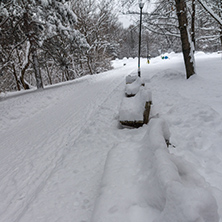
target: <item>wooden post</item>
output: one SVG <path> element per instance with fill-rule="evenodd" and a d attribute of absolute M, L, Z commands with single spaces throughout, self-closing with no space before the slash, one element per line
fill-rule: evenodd
<path fill-rule="evenodd" d="M 143 120 L 144 124 L 147 124 L 149 122 L 150 108 L 151 110 L 152 101 L 147 101 L 145 105 L 145 110 L 143 116 L 144 114 L 144 122 Z"/>

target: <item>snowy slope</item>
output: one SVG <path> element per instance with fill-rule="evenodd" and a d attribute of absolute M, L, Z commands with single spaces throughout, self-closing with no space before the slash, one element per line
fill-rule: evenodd
<path fill-rule="evenodd" d="M 133 59 L 113 61 L 115 69 L 100 75 L 90 76 L 68 83 L 50 87 L 42 91 L 34 91 L 2 95 L 0 99 L 0 181 L 0 221 L 7 222 L 19 221 L 23 222 L 38 221 L 53 222 L 57 221 L 68 222 L 79 222 L 120 221 L 124 218 L 132 222 L 155 221 L 189 221 L 218 221 L 218 214 L 222 219 L 222 152 L 221 147 L 222 141 L 222 95 L 221 91 L 222 79 L 221 73 L 222 65 L 220 55 L 216 54 L 207 55 L 202 53 L 196 54 L 198 75 L 186 81 L 184 68 L 181 54 L 171 53 L 168 60 L 152 59 L 149 65 L 143 59 L 142 66 L 142 77 L 152 92 L 153 102 L 153 108 L 152 113 L 165 120 L 171 133 L 171 142 L 175 147 L 167 148 L 163 145 L 154 145 L 161 143 L 161 131 L 155 123 L 155 119 L 150 124 L 139 129 L 121 129 L 118 123 L 119 107 L 124 96 L 125 82 L 125 76 L 135 71 L 137 61 Z M 181 202 L 190 203 L 184 206 Z"/>

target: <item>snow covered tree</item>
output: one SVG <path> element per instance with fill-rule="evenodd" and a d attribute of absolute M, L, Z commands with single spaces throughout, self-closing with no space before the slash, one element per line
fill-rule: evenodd
<path fill-rule="evenodd" d="M 182 51 L 183 53 L 186 70 L 186 77 L 188 78 L 195 74 L 194 53 L 193 42 L 192 44 L 191 38 L 189 33 L 188 28 L 187 11 L 186 4 L 185 0 L 175 0 L 176 6 L 176 11 L 178 19 L 179 25 L 180 35 L 181 33 Z"/>
<path fill-rule="evenodd" d="M 214 24 L 210 27 L 212 28 L 211 31 L 214 32 L 215 32 L 216 30 L 217 34 L 213 36 L 215 36 L 215 38 L 220 39 L 220 43 L 222 47 L 222 0 L 197 0 L 198 2 L 203 8 L 211 18 L 211 22 L 213 20 L 215 21 L 210 24 Z M 208 29 L 209 31 L 209 26 Z M 216 26 L 215 24 L 216 22 Z M 211 35 L 212 37 L 212 34 Z"/>
<path fill-rule="evenodd" d="M 194 57 L 193 55 L 194 49 L 189 30 L 187 12 L 187 6 L 185 0 L 160 0 L 155 2 L 156 6 L 155 10 L 151 13 L 144 13 L 144 27 L 156 35 L 163 37 L 159 43 L 164 42 L 164 46 L 168 46 L 166 48 L 174 49 L 174 44 L 177 43 L 177 39 L 180 38 L 181 40 L 182 51 L 184 56 L 184 60 L 186 69 L 186 77 L 188 78 L 195 73 L 194 61 Z M 161 50 L 162 48 L 160 45 L 159 47 Z M 177 28 L 179 23 L 179 29 Z"/>
<path fill-rule="evenodd" d="M 80 49 L 87 47 L 87 43 L 85 40 L 84 36 L 74 29 L 74 25 L 77 19 L 70 7 L 70 1 L 64 0 L 29 0 L 25 1 L 21 0 L 12 0 L 8 1 L 0 1 L 0 23 L 1 33 L 0 44 L 5 56 L 1 61 L 1 66 L 0 68 L 3 74 L 9 70 L 13 70 L 13 63 L 16 71 L 19 73 L 16 79 L 19 83 L 21 83 L 26 90 L 28 87 L 27 81 L 24 80 L 25 73 L 28 68 L 32 67 L 35 75 L 35 80 L 37 88 L 42 88 L 43 84 L 40 65 L 39 62 L 39 55 L 44 51 L 54 59 L 54 55 L 50 52 L 54 51 L 46 47 L 46 42 L 57 39 L 61 40 L 63 42 L 68 42 L 71 44 L 76 43 Z"/>
<path fill-rule="evenodd" d="M 158 40 L 156 46 L 157 50 L 161 50 L 162 52 L 173 51 L 171 50 L 176 51 L 176 52 L 182 50 L 180 49 L 182 48 L 177 46 L 180 45 L 180 35 L 178 27 L 178 19 L 176 15 L 175 1 L 174 0 L 170 0 L 166 1 L 165 0 L 161 0 L 156 3 L 156 7 L 153 12 L 144 14 L 144 21 L 143 19 L 144 28 L 150 31 L 154 37 L 154 39 Z"/>
<path fill-rule="evenodd" d="M 110 68 L 110 60 L 117 56 L 118 49 L 119 43 L 121 40 L 119 29 L 120 29 L 120 24 L 116 15 L 113 10 L 113 2 L 107 1 L 109 0 L 99 2 L 88 0 L 73 0 L 73 9 L 78 18 L 78 21 L 75 27 L 85 36 L 90 47 L 82 58 L 82 64 L 83 66 L 87 65 L 88 71 L 92 74 L 100 72 L 106 70 Z"/>
<path fill-rule="evenodd" d="M 122 30 L 122 39 L 123 39 L 120 44 L 120 51 L 118 55 L 119 58 L 128 57 L 126 58 L 132 57 L 134 57 L 133 58 L 138 56 L 138 30 L 137 26 L 130 25 L 129 28 L 125 29 Z"/>
<path fill-rule="evenodd" d="M 156 6 L 155 10 L 151 13 L 145 16 L 144 20 L 145 22 L 145 28 L 146 28 L 156 35 L 162 36 L 164 41 L 165 49 L 161 46 L 158 47 L 163 51 L 167 48 L 172 50 L 177 51 L 176 45 L 178 45 L 178 39 L 180 39 L 182 44 L 181 46 L 184 57 L 184 59 L 186 70 L 186 77 L 188 78 L 195 73 L 194 62 L 194 58 L 193 53 L 194 49 L 191 37 L 190 36 L 188 23 L 187 12 L 187 6 L 185 0 L 170 0 L 166 1 L 163 0 L 156 2 Z M 179 23 L 179 29 L 177 28 Z M 192 36 L 194 37 L 195 32 Z"/>

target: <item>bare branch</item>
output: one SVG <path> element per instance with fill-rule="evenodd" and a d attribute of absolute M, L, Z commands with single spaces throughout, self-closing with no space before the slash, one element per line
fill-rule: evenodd
<path fill-rule="evenodd" d="M 212 19 L 213 17 L 215 21 L 221 26 L 222 26 L 222 21 L 220 17 L 214 13 L 214 12 L 211 8 L 207 6 L 205 2 L 202 0 L 197 0 L 202 7 L 204 8 L 207 13 L 211 15 Z"/>

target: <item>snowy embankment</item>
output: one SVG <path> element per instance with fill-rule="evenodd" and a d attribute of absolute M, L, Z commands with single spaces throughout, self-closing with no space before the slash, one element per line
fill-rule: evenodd
<path fill-rule="evenodd" d="M 66 222 L 121 222 L 125 221 L 138 222 L 149 221 L 158 222 L 162 221 L 173 222 L 222 221 L 218 216 L 222 219 L 222 102 L 221 86 L 222 82 L 222 62 L 219 55 L 198 53 L 196 59 L 198 75 L 186 80 L 183 62 L 181 54 L 171 53 L 168 60 L 152 59 L 149 65 L 143 59 L 141 73 L 147 87 L 151 90 L 153 103 L 152 112 L 153 117 L 148 125 L 137 129 L 123 129 L 118 126 L 119 111 L 121 102 L 124 96 L 125 82 L 125 76 L 134 71 L 138 60 L 133 59 L 114 61 L 115 69 L 100 75 L 90 76 L 65 84 L 48 88 L 43 91 L 25 92 L 0 97 L 0 181 L 0 221 L 7 222 L 53 222 L 57 221 Z M 171 131 L 170 141 L 174 146 L 166 147 L 165 139 L 169 137 Z"/>
<path fill-rule="evenodd" d="M 126 142 L 122 143 L 115 147 L 110 151 L 107 159 L 101 186 L 101 191 L 95 207 L 92 222 L 111 222 L 132 221 L 141 222 L 147 220 L 157 222 L 165 221 L 168 222 L 186 222 L 207 221 L 215 222 L 219 221 L 218 209 L 220 212 L 221 206 L 221 191 L 214 192 L 215 188 L 207 182 L 205 178 L 198 172 L 199 168 L 190 160 L 173 154 L 175 147 L 167 148 L 166 142 L 170 137 L 169 129 L 165 120 L 158 118 L 152 118 L 147 126 L 130 133 L 134 136 Z M 145 83 L 153 89 L 152 80 L 157 88 L 156 79 L 164 80 L 161 85 L 162 89 L 158 88 L 162 94 L 167 89 L 162 85 L 169 81 L 174 81 L 181 77 L 181 83 L 185 83 L 180 73 L 175 73 L 173 65 L 170 69 L 162 70 L 159 77 L 153 73 L 153 77 Z M 177 84 L 174 97 L 169 97 L 165 101 L 165 105 L 169 99 L 182 99 L 178 93 L 181 86 Z M 168 119 L 164 109 L 160 111 L 162 114 L 155 115 L 154 110 L 152 115 L 158 116 L 162 116 Z M 198 107 L 189 107 L 190 112 L 180 113 L 183 116 L 192 114 L 193 109 Z M 188 141 L 180 140 L 178 146 L 185 145 Z M 200 113 L 205 112 L 198 103 Z M 182 104 L 177 105 L 184 107 L 184 100 L 180 100 Z M 201 131 L 206 131 L 203 121 L 203 127 Z M 138 136 L 135 141 L 135 134 Z M 193 147 L 193 149 L 198 149 L 198 147 Z M 167 91 L 175 91 L 171 89 Z M 206 122 L 210 121 L 206 118 Z M 191 147 L 184 147 L 188 149 Z M 144 75 L 146 79 L 146 73 Z"/>
<path fill-rule="evenodd" d="M 152 118 L 148 126 L 146 126 L 139 132 L 146 135 L 139 141 L 133 140 L 119 145 L 110 151 L 106 163 L 101 188 L 100 196 L 97 201 L 93 216 L 93 222 L 112 222 L 131 221 L 142 222 L 146 220 L 158 222 L 164 221 L 168 222 L 177 221 L 183 222 L 210 221 L 218 221 L 217 205 L 216 201 L 211 192 L 209 186 L 199 174 L 192 167 L 190 163 L 169 153 L 165 141 L 169 139 L 170 134 L 166 122 L 159 118 Z"/>

